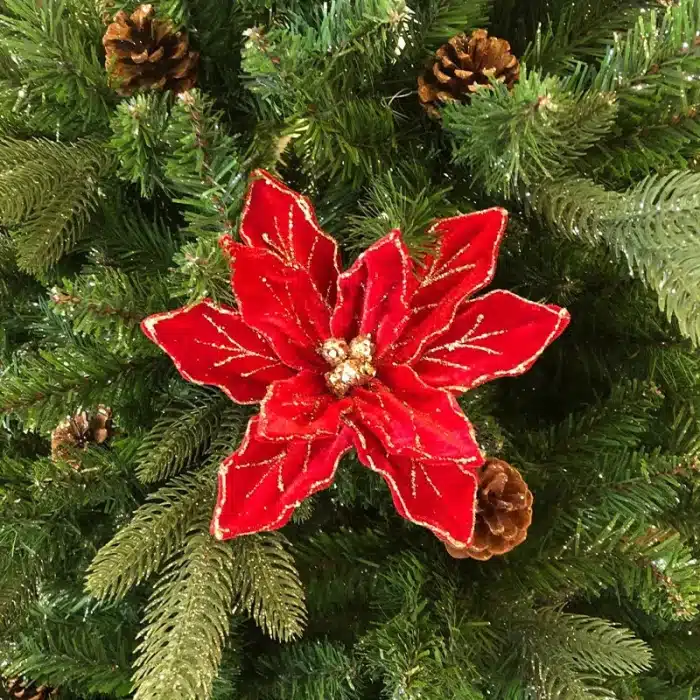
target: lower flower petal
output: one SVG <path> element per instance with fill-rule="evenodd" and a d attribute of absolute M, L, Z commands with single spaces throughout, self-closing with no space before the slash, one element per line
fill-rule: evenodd
<path fill-rule="evenodd" d="M 269 384 L 278 379 L 289 377 L 294 372 L 282 363 L 270 344 L 261 334 L 247 325 L 236 310 L 217 306 L 208 299 L 197 304 L 170 312 L 152 315 L 142 322 L 142 328 L 146 336 L 171 356 L 177 368 L 185 379 L 193 383 L 217 386 L 233 400 L 239 403 L 256 403 L 262 400 Z"/>
<path fill-rule="evenodd" d="M 475 510 L 478 479 L 474 468 L 468 469 L 453 461 L 433 461 L 407 458 L 387 455 L 382 445 L 376 437 L 359 426 L 355 426 L 354 442 L 359 459 L 363 464 L 383 477 L 388 485 L 397 511 L 401 516 L 414 523 L 429 529 L 440 539 L 455 547 L 464 547 L 472 542 L 475 524 Z"/>
<path fill-rule="evenodd" d="M 407 366 L 390 366 L 379 369 L 378 379 L 366 387 L 355 389 L 353 393 L 353 419 L 376 437 L 389 455 L 429 460 L 433 459 L 450 460 L 465 466 L 482 464 L 483 459 L 476 442 L 472 425 L 459 407 L 454 397 L 447 392 L 429 386 L 422 381 L 413 369 Z"/>
<path fill-rule="evenodd" d="M 519 375 L 527 371 L 550 344 L 562 333 L 569 323 L 569 313 L 564 309 L 551 305 L 544 305 L 529 301 L 505 290 L 496 290 L 465 304 L 448 329 L 425 346 L 420 357 L 413 366 L 423 381 L 433 386 L 461 393 L 498 377 Z"/>
<path fill-rule="evenodd" d="M 226 459 L 220 467 L 217 503 L 211 525 L 211 532 L 217 539 L 229 539 L 237 536 L 281 528 L 289 521 L 296 507 L 309 496 L 331 485 L 340 459 L 351 446 L 352 436 L 349 428 L 343 428 L 338 435 L 317 439 L 294 439 L 283 441 L 266 441 L 259 434 L 259 418 L 254 416 L 249 423 L 245 437 L 236 452 Z"/>
<path fill-rule="evenodd" d="M 337 434 L 341 415 L 351 409 L 352 403 L 350 398 L 338 399 L 329 392 L 323 375 L 310 371 L 304 371 L 288 379 L 273 383 L 269 388 L 260 410 L 260 433 L 267 439 L 333 436 Z"/>

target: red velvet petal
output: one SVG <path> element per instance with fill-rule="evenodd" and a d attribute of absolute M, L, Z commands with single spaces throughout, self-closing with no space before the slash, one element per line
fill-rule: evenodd
<path fill-rule="evenodd" d="M 153 315 L 143 320 L 141 326 L 146 336 L 171 356 L 178 370 L 185 379 L 193 383 L 217 386 L 233 400 L 239 403 L 255 403 L 262 400 L 270 383 L 291 376 L 293 371 L 282 364 L 272 347 L 258 332 L 246 325 L 238 312 L 229 308 L 216 306 L 209 299 L 198 304 L 173 311 Z"/>
<path fill-rule="evenodd" d="M 343 455 L 351 446 L 351 430 L 345 427 L 337 436 L 320 439 L 298 439 L 268 442 L 259 436 L 259 418 L 254 416 L 249 423 L 245 437 L 236 452 L 222 463 L 219 473 L 219 486 L 217 502 L 211 526 L 211 533 L 220 540 L 262 531 L 278 529 L 288 522 L 295 508 L 310 495 L 326 488 L 332 483 L 338 463 Z"/>
<path fill-rule="evenodd" d="M 340 258 L 335 240 L 322 231 L 317 221 L 313 207 L 309 200 L 292 190 L 263 170 L 257 170 L 252 174 L 253 179 L 248 191 L 243 210 L 239 238 L 250 246 L 261 247 L 275 253 L 289 266 L 302 268 L 306 271 L 322 298 L 331 306 L 335 304 L 336 285 L 340 267 Z"/>
<path fill-rule="evenodd" d="M 431 232 L 437 239 L 437 250 L 435 254 L 426 256 L 421 265 L 419 286 L 411 299 L 411 313 L 409 322 L 393 353 L 396 363 L 410 363 L 417 358 L 426 342 L 450 326 L 459 305 L 468 297 L 491 282 L 495 273 L 498 252 L 507 224 L 507 212 L 499 207 L 484 211 L 440 220 L 432 227 Z"/>
<path fill-rule="evenodd" d="M 454 462 L 446 461 L 437 462 L 403 457 L 387 456 L 382 444 L 370 433 L 355 425 L 354 442 L 360 461 L 369 468 L 381 474 L 389 486 L 396 509 L 401 516 L 432 531 L 437 537 L 455 546 L 462 547 L 470 544 L 473 537 L 475 521 L 475 508 L 478 480 L 474 471 L 480 463 L 468 469 Z"/>
<path fill-rule="evenodd" d="M 332 436 L 337 434 L 340 422 L 340 416 L 351 408 L 352 402 L 351 398 L 338 399 L 329 392 L 323 375 L 310 371 L 304 371 L 288 379 L 273 383 L 269 388 L 260 410 L 260 433 L 265 439 Z"/>
<path fill-rule="evenodd" d="M 462 392 L 498 377 L 519 375 L 527 371 L 544 351 L 564 330 L 569 322 L 569 313 L 560 307 L 535 303 L 503 290 L 497 290 L 468 302 L 460 310 L 449 330 L 432 340 L 423 350 L 423 354 L 414 366 L 421 379 L 432 386 Z"/>
<path fill-rule="evenodd" d="M 352 420 L 376 436 L 388 454 L 423 460 L 436 460 L 450 461 L 464 466 L 481 464 L 483 460 L 474 436 L 472 425 L 460 409 L 454 397 L 447 392 L 433 388 L 422 382 L 414 370 L 406 366 L 389 366 L 380 368 L 378 379 L 366 388 L 356 388 L 353 393 L 354 408 Z"/>
<path fill-rule="evenodd" d="M 229 249 L 232 256 L 232 282 L 242 316 L 246 323 L 268 338 L 281 359 L 287 364 L 298 369 L 316 368 L 320 370 L 327 367 L 317 351 L 330 334 L 330 309 L 317 293 L 305 271 L 286 265 L 274 254 L 262 248 L 253 248 L 240 244 L 230 244 Z"/>
<path fill-rule="evenodd" d="M 415 284 L 410 257 L 398 231 L 393 231 L 375 243 L 358 257 L 354 264 L 340 276 L 338 284 L 338 300 L 331 322 L 332 336 L 349 340 L 359 335 L 370 334 L 377 347 L 376 357 L 381 357 L 383 353 L 399 335 L 408 318 L 409 310 L 409 298 Z"/>

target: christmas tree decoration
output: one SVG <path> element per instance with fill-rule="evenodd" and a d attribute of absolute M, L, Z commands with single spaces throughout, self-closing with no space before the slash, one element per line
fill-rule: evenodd
<path fill-rule="evenodd" d="M 110 408 L 100 405 L 94 413 L 80 410 L 60 423 L 51 434 L 51 454 L 53 462 L 66 462 L 76 469 L 80 469 L 80 462 L 76 455 L 76 450 L 86 450 L 90 444 L 100 445 L 106 442 L 112 436 L 112 412 Z"/>
<path fill-rule="evenodd" d="M 445 546 L 449 554 L 456 559 L 469 558 L 485 561 L 496 555 L 506 554 L 526 539 L 528 529 L 532 521 L 533 496 L 518 470 L 502 460 L 489 459 L 482 468 L 479 478 L 476 506 L 476 521 L 473 541 L 466 547 L 455 547 L 446 541 Z"/>
<path fill-rule="evenodd" d="M 512 54 L 510 44 L 505 40 L 488 36 L 487 30 L 477 29 L 470 36 L 460 34 L 453 37 L 436 51 L 432 65 L 418 79 L 418 94 L 421 104 L 432 117 L 439 118 L 439 107 L 450 102 L 468 102 L 472 94 L 480 88 L 491 84 L 493 80 L 504 83 L 510 90 L 520 76 L 520 65 L 517 57 Z"/>
<path fill-rule="evenodd" d="M 19 700 L 50 700 L 59 697 L 59 692 L 57 688 L 52 688 L 46 685 L 41 685 L 21 677 L 12 677 L 14 678 L 4 679 L 2 683 L 9 697 Z"/>
<path fill-rule="evenodd" d="M 468 418 L 461 412 L 455 397 L 489 380 L 524 373 L 567 326 L 570 317 L 564 308 L 531 302 L 502 289 L 474 298 L 494 277 L 498 252 L 508 217 L 500 208 L 439 220 L 430 229 L 435 248 L 414 264 L 398 230 L 391 232 L 362 253 L 348 270 L 341 272 L 337 243 L 320 229 L 310 202 L 261 170 L 254 175 L 244 206 L 238 242 L 225 235 L 220 242 L 230 258 L 237 309 L 218 306 L 208 300 L 143 320 L 144 333 L 171 356 L 183 377 L 191 382 L 218 386 L 236 403 L 260 403 L 260 413 L 251 419 L 241 445 L 220 467 L 218 499 L 211 530 L 220 539 L 282 527 L 302 500 L 332 484 L 339 459 L 354 446 L 361 463 L 386 479 L 398 513 L 456 548 L 472 543 L 478 470 L 484 461 Z"/>
<path fill-rule="evenodd" d="M 152 4 L 142 4 L 129 16 L 123 9 L 115 15 L 114 20 L 107 28 L 103 40 L 106 53 L 106 67 L 111 80 L 120 95 L 130 95 L 140 89 L 163 89 L 181 93 L 193 87 L 196 83 L 199 54 L 190 50 L 188 35 L 182 31 L 176 31 L 169 21 L 154 19 L 155 11 Z"/>

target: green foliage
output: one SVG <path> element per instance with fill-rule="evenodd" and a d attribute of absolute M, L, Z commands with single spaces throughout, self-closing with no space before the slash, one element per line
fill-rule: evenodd
<path fill-rule="evenodd" d="M 256 623 L 270 636 L 281 641 L 289 641 L 301 636 L 306 620 L 305 596 L 292 556 L 285 548 L 286 540 L 277 533 L 262 533 L 257 535 L 235 540 L 234 547 L 235 581 L 234 586 L 239 598 L 240 605 L 251 614 Z"/>
<path fill-rule="evenodd" d="M 171 698 L 174 690 L 179 697 L 199 700 L 210 696 L 222 655 L 224 642 L 230 628 L 230 615 L 235 587 L 232 565 L 233 553 L 231 547 L 215 540 L 205 531 L 190 537 L 183 551 L 172 560 L 152 593 L 145 614 L 145 625 L 138 648 L 134 678 L 136 700 L 156 700 L 160 698 Z M 163 682 L 165 678 L 170 679 L 168 685 Z"/>
<path fill-rule="evenodd" d="M 210 470 L 203 470 L 195 474 L 176 478 L 150 496 L 148 501 L 138 509 L 128 524 L 98 552 L 91 565 L 86 584 L 88 592 L 100 599 L 121 598 L 133 587 L 157 571 L 183 544 L 189 532 L 204 523 L 213 504 L 213 491 L 212 474 Z"/>
<path fill-rule="evenodd" d="M 690 700 L 700 689 L 700 533 L 700 421 L 697 223 L 700 86 L 700 0 L 334 0 L 322 4 L 298 0 L 163 0 L 156 12 L 187 34 L 200 59 L 197 87 L 180 95 L 146 90 L 122 99 L 108 88 L 101 46 L 105 16 L 121 9 L 105 0 L 7 0 L 0 9 L 0 652 L 4 669 L 59 687 L 68 700 L 132 697 L 142 700 L 486 700 Z M 485 455 L 506 459 L 521 471 L 534 495 L 534 516 L 525 543 L 486 562 L 452 559 L 435 536 L 398 516 L 385 482 L 348 454 L 332 487 L 301 504 L 286 529 L 219 542 L 208 534 L 219 463 L 237 449 L 246 420 L 258 409 L 237 406 L 216 388 L 192 386 L 139 328 L 143 317 L 208 297 L 235 308 L 228 264 L 217 243 L 223 233 L 236 235 L 248 173 L 263 166 L 312 199 L 322 226 L 336 237 L 345 264 L 396 226 L 417 258 L 427 251 L 433 219 L 500 205 L 512 211 L 493 286 L 570 309 L 572 324 L 525 376 L 501 380 L 458 397 Z M 496 82 L 429 119 L 416 99 L 416 77 L 450 36 L 479 27 L 509 41 L 523 69 L 512 92 Z M 51 458 L 51 432 L 67 415 L 102 404 L 113 409 L 114 436 L 105 443 L 71 450 L 71 462 Z"/>
<path fill-rule="evenodd" d="M 0 173 L 0 220 L 5 225 L 13 228 L 18 250 L 17 259 L 19 267 L 37 275 L 44 273 L 85 234 L 86 227 L 99 202 L 101 181 L 109 164 L 109 158 L 99 143 L 87 139 L 71 144 L 53 143 L 43 139 L 22 140 L 5 138 L 0 141 L 0 160 L 4 165 Z"/>
<path fill-rule="evenodd" d="M 551 225 L 566 235 L 579 237 L 594 244 L 601 240 L 609 246 L 615 254 L 627 262 L 631 272 L 639 275 L 659 295 L 659 305 L 669 319 L 674 318 L 682 333 L 700 343 L 700 326 L 698 290 L 698 256 L 700 249 L 697 232 L 698 176 L 694 173 L 679 171 L 663 176 L 651 176 L 624 193 L 610 192 L 587 181 L 573 180 L 542 188 L 533 195 L 533 205 Z"/>
<path fill-rule="evenodd" d="M 571 81 L 549 77 L 543 78 L 539 73 L 523 71 L 520 80 L 511 93 L 503 84 L 494 85 L 491 90 L 480 90 L 473 96 L 469 106 L 449 105 L 444 111 L 445 128 L 455 139 L 454 162 L 469 164 L 473 175 L 489 193 L 500 192 L 509 197 L 521 187 L 530 187 L 536 183 L 558 177 L 611 129 L 615 118 L 615 102 L 606 94 L 579 92 L 571 89 Z"/>

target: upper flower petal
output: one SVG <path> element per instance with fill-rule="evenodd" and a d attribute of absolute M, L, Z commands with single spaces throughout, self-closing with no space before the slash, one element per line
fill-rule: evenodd
<path fill-rule="evenodd" d="M 423 353 L 414 366 L 421 379 L 432 386 L 462 392 L 498 377 L 519 375 L 527 371 L 544 351 L 566 328 L 570 318 L 567 310 L 553 305 L 544 305 L 529 301 L 507 291 L 497 290 L 464 304 L 450 327 L 423 348 Z"/>
<path fill-rule="evenodd" d="M 430 232 L 436 239 L 436 252 L 426 256 L 420 266 L 418 287 L 412 297 L 410 319 L 392 355 L 397 363 L 410 363 L 418 356 L 425 342 L 449 327 L 459 306 L 465 299 L 491 282 L 495 273 L 498 252 L 507 224 L 507 212 L 499 207 L 483 211 L 440 220 L 433 225 Z"/>
<path fill-rule="evenodd" d="M 457 547 L 467 546 L 472 541 L 475 524 L 475 511 L 478 480 L 474 468 L 467 468 L 455 462 L 414 459 L 405 457 L 387 456 L 383 446 L 375 436 L 360 429 L 355 432 L 354 442 L 360 461 L 369 468 L 381 474 L 389 486 L 396 509 L 401 516 L 417 524 L 428 528 L 439 538 Z"/>
<path fill-rule="evenodd" d="M 232 286 L 238 300 L 240 311 L 247 324 L 256 329 L 269 340 L 282 360 L 290 366 L 298 369 L 326 367 L 317 351 L 330 334 L 330 308 L 320 296 L 305 271 L 282 262 L 274 253 L 262 248 L 253 248 L 237 243 L 232 243 L 227 247 L 231 255 L 232 273 Z"/>
<path fill-rule="evenodd" d="M 305 270 L 323 300 L 332 307 L 335 302 L 336 284 L 340 268 L 340 259 L 336 242 L 319 227 L 312 205 L 308 199 L 287 187 L 264 170 L 256 170 L 244 204 L 239 234 L 242 241 L 251 246 L 264 248 L 274 253 L 290 267 L 299 267 Z"/>
<path fill-rule="evenodd" d="M 231 399 L 239 403 L 255 403 L 262 400 L 270 383 L 276 380 L 288 377 L 294 372 L 282 363 L 270 344 L 260 333 L 246 325 L 239 313 L 233 309 L 217 306 L 207 299 L 197 304 L 170 312 L 156 314 L 142 320 L 142 328 L 147 337 L 169 354 L 183 377 L 190 382 L 216 386 L 223 390 Z"/>
<path fill-rule="evenodd" d="M 447 392 L 429 386 L 420 379 L 413 369 L 407 366 L 387 366 L 380 369 L 378 379 L 366 387 L 355 388 L 352 396 L 354 407 L 352 419 L 361 429 L 375 436 L 388 454 L 416 459 L 448 461 L 463 466 L 478 466 L 484 461 L 474 436 L 472 425 L 460 409 L 454 397 Z"/>
<path fill-rule="evenodd" d="M 332 436 L 337 434 L 340 422 L 340 416 L 351 408 L 352 402 L 350 398 L 339 400 L 328 391 L 323 375 L 306 370 L 293 377 L 273 383 L 261 405 L 260 414 L 260 434 L 267 439 L 298 437 L 313 437 Z"/>
<path fill-rule="evenodd" d="M 278 529 L 287 523 L 296 507 L 310 495 L 328 487 L 332 483 L 338 463 L 343 455 L 351 446 L 351 432 L 349 428 L 342 429 L 337 435 L 318 439 L 299 439 L 268 441 L 259 435 L 259 417 L 253 417 L 250 422 L 244 438 L 236 452 L 226 459 L 220 467 L 217 503 L 211 525 L 211 533 L 220 540 L 267 530 Z"/>
<path fill-rule="evenodd" d="M 415 284 L 410 257 L 398 231 L 394 231 L 382 238 L 361 254 L 350 268 L 340 275 L 338 282 L 338 301 L 332 317 L 331 328 L 333 336 L 348 339 L 367 334 L 371 335 L 377 347 L 376 357 L 381 357 L 383 353 L 399 335 L 408 319 L 409 309 L 409 300 Z"/>

